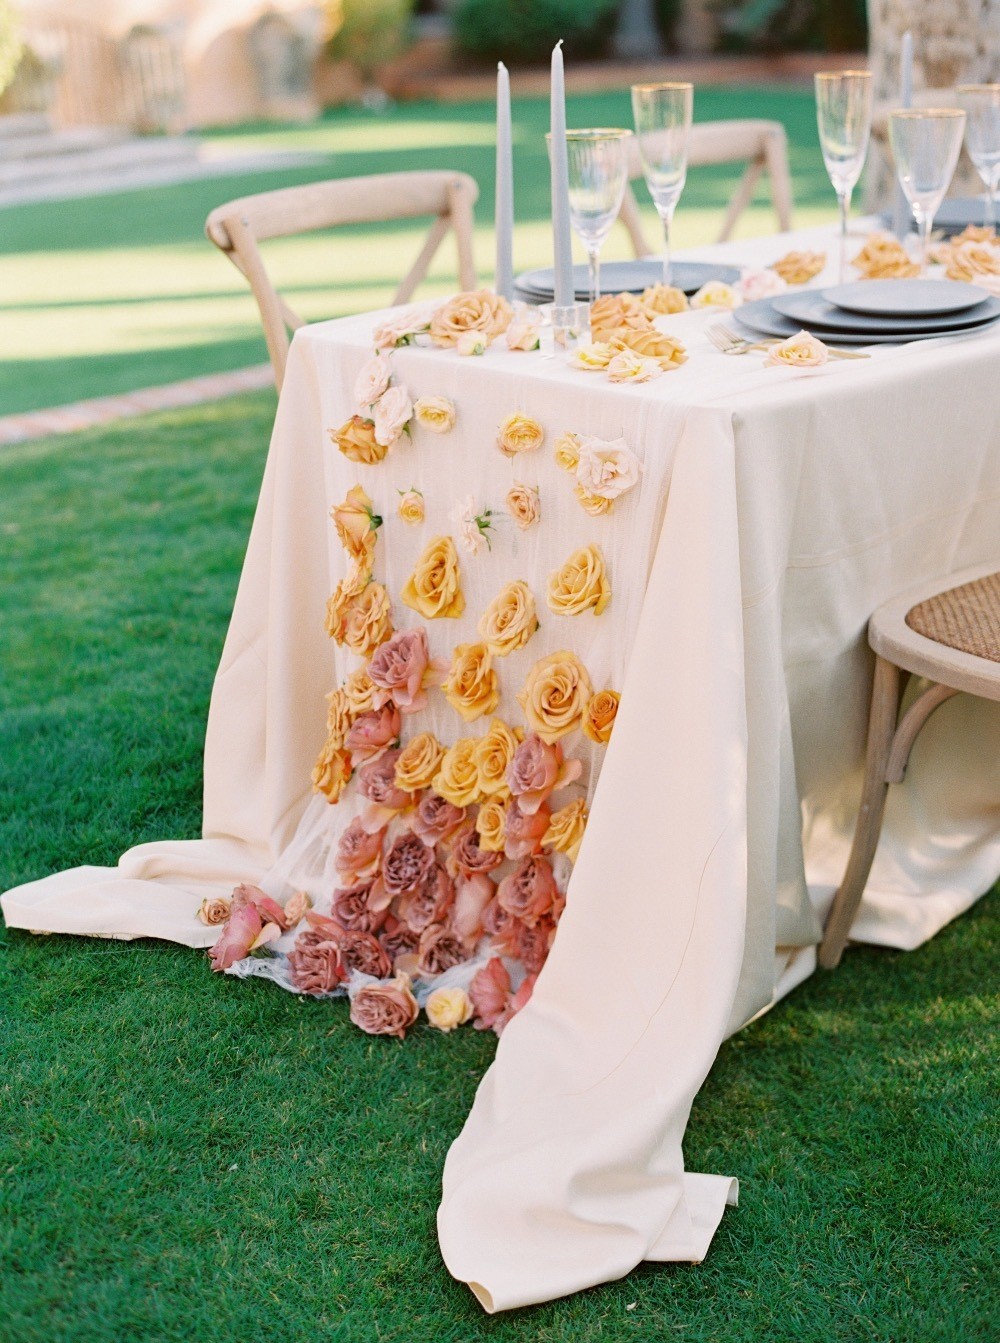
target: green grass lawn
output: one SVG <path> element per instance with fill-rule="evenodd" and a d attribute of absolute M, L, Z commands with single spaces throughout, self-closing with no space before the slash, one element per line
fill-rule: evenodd
<path fill-rule="evenodd" d="M 202 235 L 205 217 L 214 206 L 238 195 L 328 177 L 407 169 L 451 167 L 469 171 L 480 184 L 476 252 L 481 276 L 492 280 L 493 103 L 406 104 L 380 116 L 353 109 L 336 110 L 305 127 L 253 128 L 213 135 L 216 144 L 228 148 L 305 149 L 324 155 L 321 165 L 250 177 L 228 177 L 124 194 L 0 209 L 0 415 L 246 365 L 267 358 L 254 305 L 242 278 Z M 384 305 L 420 247 L 423 225 L 406 224 L 353 230 L 271 243 L 270 264 L 293 304 L 311 318 Z M 707 88 L 696 92 L 696 118 L 767 115 L 787 125 L 799 223 L 833 219 L 834 199 L 820 158 L 811 92 L 792 88 Z M 545 141 L 547 102 L 536 98 L 514 100 L 518 226 L 516 263 L 519 268 L 551 263 Z M 694 169 L 675 223 L 679 246 L 712 241 L 739 167 Z M 568 117 L 578 124 L 632 124 L 627 91 L 569 98 Z M 744 234 L 769 231 L 773 217 L 764 190 L 740 225 Z M 432 274 L 438 293 L 455 286 L 454 248 L 446 242 Z M 605 249 L 608 257 L 629 255 L 624 231 L 616 230 Z M 657 237 L 651 205 L 649 237 Z"/>
<path fill-rule="evenodd" d="M 441 1266 L 433 1233 L 441 1167 L 495 1043 L 468 1028 L 447 1039 L 420 1025 L 405 1043 L 365 1037 L 348 1024 L 345 1005 L 301 1001 L 266 984 L 211 975 L 205 955 L 164 944 L 45 938 L 0 929 L 0 1338 L 5 1343 L 318 1343 L 593 1343 L 632 1339 L 646 1343 L 988 1343 L 997 1337 L 995 1031 L 995 896 L 910 955 L 854 949 L 836 975 L 820 975 L 726 1045 L 695 1106 L 686 1144 L 689 1167 L 739 1176 L 743 1207 L 728 1212 L 704 1266 L 642 1266 L 626 1279 L 556 1303 L 490 1320 Z M 139 840 L 198 835 L 203 724 L 264 460 L 274 398 L 263 394 L 25 447 L 0 459 L 0 888 L 76 863 L 110 863 Z"/>

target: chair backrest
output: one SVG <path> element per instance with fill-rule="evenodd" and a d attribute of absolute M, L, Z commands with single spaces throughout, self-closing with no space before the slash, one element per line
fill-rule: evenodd
<path fill-rule="evenodd" d="M 787 135 L 781 123 L 767 120 L 728 120 L 692 124 L 689 148 L 689 166 L 701 166 L 744 161 L 747 167 L 728 205 L 718 241 L 725 241 L 730 237 L 737 220 L 749 203 L 761 174 L 766 170 L 770 178 L 771 196 L 780 232 L 791 229 L 792 195 L 787 153 Z M 631 187 L 627 187 L 619 217 L 631 237 L 636 256 L 650 256 L 655 249 L 650 246 L 642 230 L 637 202 Z M 637 139 L 632 137 L 629 147 L 629 181 L 642 178 L 643 174 Z"/>
<path fill-rule="evenodd" d="M 258 245 L 259 241 L 347 225 L 434 216 L 426 241 L 395 294 L 394 303 L 406 303 L 425 274 L 447 231 L 453 229 L 457 241 L 459 279 L 462 289 L 475 289 L 476 281 L 472 250 L 473 206 L 479 192 L 475 181 L 464 173 L 445 171 L 412 171 L 348 178 L 276 190 L 234 200 L 212 210 L 205 224 L 206 236 L 221 249 L 247 279 L 258 305 L 277 387 L 281 390 L 290 341 L 289 333 L 306 324 L 279 295 L 268 275 Z"/>

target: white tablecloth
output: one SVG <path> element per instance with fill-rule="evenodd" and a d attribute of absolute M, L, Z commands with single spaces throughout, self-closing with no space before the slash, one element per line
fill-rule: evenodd
<path fill-rule="evenodd" d="M 589 753 L 591 816 L 555 945 L 529 1005 L 508 1027 L 446 1166 L 438 1232 L 447 1265 L 491 1311 L 529 1304 L 623 1275 L 643 1259 L 701 1260 L 735 1187 L 729 1176 L 685 1173 L 680 1145 L 691 1103 L 723 1039 L 812 971 L 823 912 L 844 868 L 859 790 L 870 671 L 864 624 L 879 602 L 921 580 L 1000 557 L 1000 334 L 875 350 L 871 361 L 837 362 L 811 374 L 765 368 L 760 357 L 726 358 L 709 347 L 703 327 L 719 315 L 688 313 L 665 323 L 690 349 L 686 365 L 646 386 L 623 388 L 543 358 L 494 349 L 478 360 L 420 348 L 397 351 L 393 362 L 414 395 L 448 394 L 460 408 L 455 435 L 396 449 L 381 467 L 358 469 L 331 450 L 324 430 L 349 416 L 353 377 L 370 348 L 372 316 L 309 327 L 296 335 L 233 619 L 213 694 L 206 749 L 204 839 L 137 847 L 115 869 L 79 868 L 8 892 L 1 903 L 9 926 L 116 936 L 153 935 L 206 946 L 216 934 L 193 921 L 199 901 L 242 880 L 298 881 L 333 810 L 309 793 L 309 772 L 324 735 L 325 697 L 345 668 L 323 630 L 323 606 L 344 565 L 327 512 L 357 480 L 386 497 L 415 484 L 429 500 L 429 534 L 447 529 L 452 498 L 469 492 L 496 502 L 513 478 L 540 485 L 551 525 L 503 541 L 482 565 L 463 565 L 468 612 L 448 630 L 447 644 L 472 637 L 480 609 L 505 579 L 527 577 L 541 597 L 546 574 L 578 544 L 600 540 L 615 588 L 609 613 L 571 631 L 596 685 L 623 689 L 622 707 L 602 765 Z M 883 841 L 853 934 L 861 940 L 914 948 L 969 905 L 1000 873 L 1000 711 L 962 696 L 940 708 L 919 740 L 906 782 L 891 792 Z M 536 416 L 552 438 L 567 428 L 627 439 L 646 466 L 628 513 L 597 520 L 552 501 L 570 490 L 547 449 L 511 466 L 491 445 L 497 422 L 514 409 Z M 828 232 L 736 243 L 701 255 L 761 265 L 792 247 L 833 246 Z M 380 542 L 386 586 L 397 594 L 421 545 L 395 527 Z M 570 637 L 550 620 L 531 643 L 523 668 Z M 516 654 L 499 712 L 515 721 Z"/>

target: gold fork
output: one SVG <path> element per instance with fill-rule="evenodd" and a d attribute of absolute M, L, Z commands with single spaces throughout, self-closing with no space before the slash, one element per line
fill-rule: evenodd
<path fill-rule="evenodd" d="M 780 342 L 779 338 L 769 339 L 753 342 L 739 335 L 720 323 L 708 327 L 706 333 L 713 345 L 723 353 L 729 355 L 740 355 L 752 352 L 766 351 Z M 864 359 L 870 357 L 867 353 L 858 351 L 846 351 L 827 347 L 831 359 Z"/>

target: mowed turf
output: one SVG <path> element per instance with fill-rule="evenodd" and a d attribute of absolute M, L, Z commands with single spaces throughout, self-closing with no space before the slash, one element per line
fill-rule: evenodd
<path fill-rule="evenodd" d="M 817 975 L 775 1010 L 726 1044 L 694 1108 L 685 1151 L 689 1168 L 739 1176 L 742 1206 L 728 1212 L 703 1266 L 642 1266 L 623 1280 L 556 1303 L 489 1319 L 440 1264 L 433 1227 L 442 1163 L 493 1052 L 494 1039 L 467 1029 L 445 1038 L 421 1024 L 404 1044 L 357 1033 L 343 1005 L 302 1001 L 265 984 L 212 975 L 204 954 L 156 942 L 120 943 L 0 931 L 0 1338 L 5 1343 L 320 1343 L 588 1343 L 606 1340 L 700 1343 L 989 1343 L 997 1337 L 995 896 L 913 954 L 853 949 L 836 975 Z M 134 842 L 198 835 L 203 724 L 264 461 L 274 399 L 261 394 L 4 453 L 0 465 L 0 888 L 76 863 L 111 863 Z"/>
<path fill-rule="evenodd" d="M 490 101 L 458 104 L 405 103 L 380 116 L 351 108 L 333 110 L 312 126 L 246 129 L 208 136 L 216 151 L 303 149 L 322 156 L 315 164 L 266 174 L 231 176 L 154 189 L 0 209 L 0 415 L 129 390 L 265 360 L 257 312 L 244 280 L 202 235 L 205 218 L 214 206 L 240 195 L 324 178 L 413 169 L 458 169 L 470 173 L 480 185 L 475 246 L 480 277 L 493 280 L 494 106 Z M 384 306 L 420 249 L 426 220 L 275 241 L 264 248 L 268 263 L 291 303 L 310 319 Z M 820 157 L 811 92 L 800 88 L 710 88 L 696 91 L 696 118 L 763 116 L 781 119 L 788 128 L 799 224 L 833 219 L 836 204 Z M 514 100 L 518 268 L 551 264 L 548 169 L 544 138 L 549 113 L 546 99 Z M 741 168 L 727 165 L 693 170 L 675 221 L 675 242 L 681 246 L 713 241 Z M 568 99 L 568 116 L 578 125 L 632 125 L 628 89 Z M 439 253 L 426 294 L 456 288 L 455 248 L 449 238 Z M 749 235 L 773 229 L 773 215 L 763 186 L 740 226 Z M 616 228 L 606 247 L 607 257 L 630 255 L 625 232 Z M 653 241 L 659 228 L 644 186 L 638 186 Z"/>

